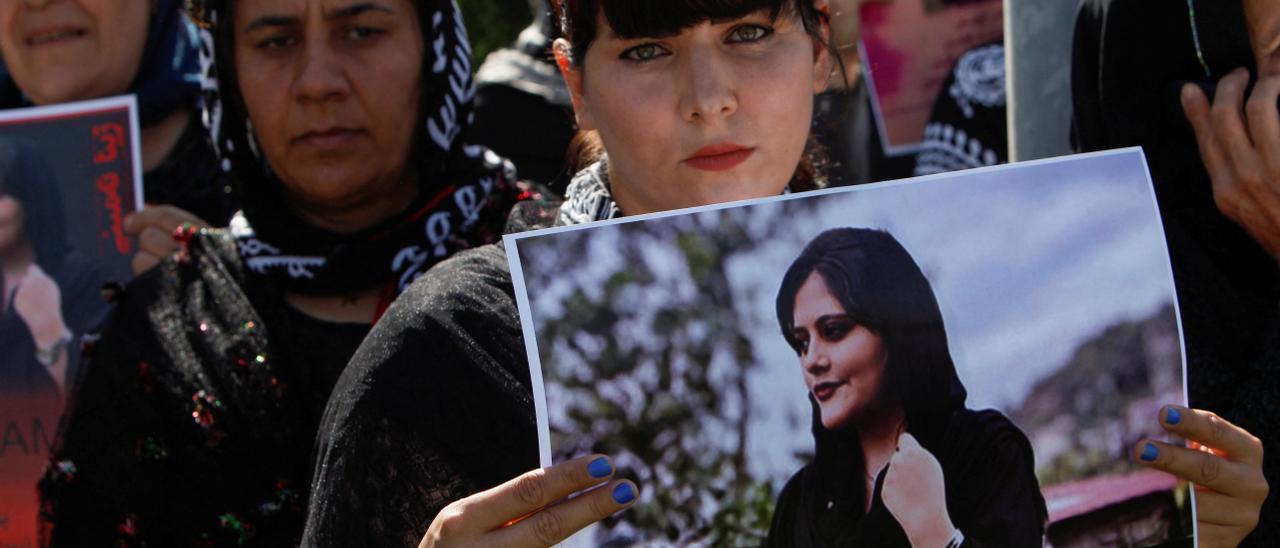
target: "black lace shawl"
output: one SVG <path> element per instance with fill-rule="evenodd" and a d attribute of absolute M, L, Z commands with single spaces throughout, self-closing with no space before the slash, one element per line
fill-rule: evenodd
<path fill-rule="evenodd" d="M 433 268 L 398 297 L 355 354 L 334 389 L 316 440 L 316 461 L 304 542 L 308 546 L 416 546 L 438 512 L 450 502 L 492 487 L 540 465 L 528 362 L 506 255 L 500 245 L 490 245 L 457 254 Z M 517 207 L 507 227 L 508 233 L 551 224 L 558 210 L 556 202 L 536 198 Z"/>
<path fill-rule="evenodd" d="M 56 546 L 100 546 L 295 545 L 301 535 L 310 471 L 310 451 L 320 413 L 335 379 L 369 327 L 312 321 L 284 303 L 282 293 L 267 280 L 247 273 L 227 232 L 207 231 L 196 236 L 185 251 L 137 279 L 119 299 L 99 339 L 85 350 L 86 367 L 59 433 L 50 465 L 40 485 L 43 542 Z"/>
<path fill-rule="evenodd" d="M 1236 67 L 1254 65 L 1240 1 L 1195 0 L 1196 25 L 1205 63 L 1198 59 L 1186 2 L 1145 2 L 1137 0 L 1090 0 L 1083 3 L 1077 23 L 1073 57 L 1074 134 L 1079 147 L 1086 151 L 1140 145 L 1146 153 L 1167 237 L 1182 319 L 1191 405 L 1215 412 L 1259 437 L 1265 443 L 1264 470 L 1272 491 L 1263 508 L 1260 525 L 1241 546 L 1280 546 L 1280 269 L 1275 261 L 1239 227 L 1219 212 L 1213 201 L 1210 180 L 1203 167 L 1193 133 L 1178 101 L 1181 84 L 1188 82 L 1209 86 Z"/>

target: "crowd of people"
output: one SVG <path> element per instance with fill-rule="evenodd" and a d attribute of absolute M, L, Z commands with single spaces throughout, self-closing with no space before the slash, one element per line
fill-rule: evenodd
<path fill-rule="evenodd" d="M 454 0 L 0 0 L 0 108 L 55 104 L 130 93 L 139 98 L 146 207 L 125 221 L 139 248 L 130 282 L 101 326 L 75 326 L 96 341 L 41 366 L 67 406 L 40 490 L 42 543 L 54 546 L 228 545 L 391 546 L 549 545 L 637 503 L 642 486 L 620 476 L 607 455 L 590 455 L 540 469 L 532 383 L 502 234 L 878 180 L 884 157 L 869 124 L 864 68 L 849 57 L 850 29 L 832 28 L 832 12 L 852 13 L 861 2 L 830 0 L 535 0 L 535 19 L 516 43 L 473 71 L 466 25 Z M 1184 327 L 1192 408 L 1167 405 L 1152 424 L 1192 443 L 1188 448 L 1144 439 L 1133 448 L 1135 461 L 1195 483 L 1200 546 L 1272 546 L 1280 542 L 1280 507 L 1272 486 L 1280 474 L 1280 115 L 1280 5 L 1271 0 L 1188 1 L 1084 0 L 1072 54 L 1073 140 L 1081 151 L 1140 145 L 1146 150 L 1169 243 Z M 1002 415 L 966 409 L 930 284 L 892 235 L 842 229 L 821 235 L 796 259 L 778 296 L 778 322 L 808 373 L 835 366 L 827 354 L 858 341 L 881 350 L 879 358 L 848 362 L 893 380 L 896 367 L 929 368 L 936 398 L 920 400 L 887 380 L 895 405 L 868 422 L 813 401 L 816 456 L 783 490 L 768 538 L 770 546 L 1033 546 L 1043 538 L 1047 513 L 1030 466 L 1028 441 Z M 77 272 L 44 260 L 21 236 L 37 229 L 35 196 L 9 178 L 33 169 L 6 138 L 0 147 L 0 247 L 5 325 L 30 325 L 21 295 L 37 289 L 36 264 L 56 280 Z M 985 138 L 990 150 L 971 159 L 922 153 L 917 174 L 1006 161 L 1003 103 L 973 115 L 939 101 L 934 117 Z M 838 280 L 869 265 L 894 265 L 886 281 L 911 303 L 878 303 L 932 326 L 929 345 L 894 340 L 896 325 L 827 327 L 830 317 L 877 317 L 876 286 Z M 1007 448 L 996 461 L 955 443 L 957 431 Z M 31 345 L 37 355 L 53 344 L 38 336 Z M 973 55 L 1004 55 L 997 44 Z"/>

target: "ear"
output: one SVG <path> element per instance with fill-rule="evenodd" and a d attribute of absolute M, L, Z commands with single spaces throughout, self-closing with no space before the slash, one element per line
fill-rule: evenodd
<path fill-rule="evenodd" d="M 596 129 L 592 120 L 584 98 L 584 77 L 580 66 L 576 66 L 571 60 L 572 45 L 566 40 L 561 38 L 553 42 L 553 47 L 556 63 L 570 93 L 576 120 L 579 129 L 583 131 L 590 131 Z"/>
<path fill-rule="evenodd" d="M 823 40 L 813 40 L 814 54 L 814 70 L 813 90 L 816 95 L 826 90 L 832 77 L 833 66 L 834 60 L 827 45 L 831 42 L 830 20 L 830 5 L 828 0 L 814 0 L 814 7 L 823 14 L 820 23 L 821 27 L 819 31 Z"/>

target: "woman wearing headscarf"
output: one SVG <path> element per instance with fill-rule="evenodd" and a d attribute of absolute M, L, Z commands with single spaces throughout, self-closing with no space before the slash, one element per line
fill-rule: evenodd
<path fill-rule="evenodd" d="M 1032 449 L 1025 435 L 1004 415 L 995 410 L 973 411 L 965 406 L 967 393 L 952 363 L 942 316 L 929 282 L 907 250 L 890 234 L 877 230 L 844 228 L 825 231 L 810 242 L 787 270 L 777 296 L 777 318 L 783 335 L 799 357 L 813 412 L 814 458 L 792 477 L 779 495 L 768 540 L 768 546 L 943 546 L 1038 546 L 1042 544 L 1048 512 L 1035 475 Z"/>
<path fill-rule="evenodd" d="M 455 5 L 447 0 L 253 0 L 193 1 L 192 14 L 198 20 L 206 124 L 223 168 L 232 173 L 244 205 L 227 230 L 182 231 L 180 252 L 131 284 L 121 295 L 104 331 L 86 355 L 91 361 L 55 447 L 55 454 L 41 486 L 49 541 L 54 546 L 235 544 L 280 546 L 299 543 L 308 496 L 311 449 L 320 415 L 335 380 L 386 305 L 418 276 L 455 251 L 494 240 L 517 191 L 510 165 L 485 150 L 465 144 L 471 88 L 468 43 Z"/>
<path fill-rule="evenodd" d="M 135 273 L 151 267 L 176 247 L 169 235 L 182 222 L 224 227 L 235 210 L 230 182 L 218 165 L 198 118 L 199 80 L 195 29 L 182 13 L 182 0 L 17 0 L 0 4 L 0 109 L 80 101 L 123 94 L 136 94 L 140 112 L 144 196 L 150 207 L 126 219 L 126 231 L 140 239 L 141 253 L 134 259 Z"/>

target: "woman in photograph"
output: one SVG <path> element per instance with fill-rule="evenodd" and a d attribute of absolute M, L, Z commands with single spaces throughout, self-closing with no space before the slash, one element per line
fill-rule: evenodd
<path fill-rule="evenodd" d="M 141 251 L 134 258 L 135 274 L 152 266 L 177 247 L 170 235 L 179 224 L 225 226 L 235 209 L 230 182 L 219 166 L 198 118 L 199 68 L 194 28 L 181 12 L 182 0 L 59 0 L 0 2 L 0 109 L 51 105 L 134 93 L 138 99 L 144 195 L 149 207 L 127 218 L 125 227 L 130 236 L 139 237 Z"/>
<path fill-rule="evenodd" d="M 73 250 L 67 235 L 67 220 L 57 182 L 35 146 L 16 138 L 0 135 L 0 285 L 3 289 L 0 301 L 0 398 L 33 398 L 58 404 L 65 393 L 67 379 L 73 378 L 78 358 L 78 341 L 107 308 L 99 297 L 94 269 Z"/>
<path fill-rule="evenodd" d="M 487 246 L 452 257 L 415 282 L 391 307 L 358 350 L 335 388 L 320 427 L 305 544 L 350 546 L 459 545 L 549 545 L 636 502 L 639 493 L 631 482 L 613 480 L 609 459 L 592 455 L 531 472 L 539 464 L 533 396 L 526 352 L 507 258 L 500 246 Z M 534 200 L 514 213 L 507 230 L 575 224 L 810 189 L 823 184 L 816 151 L 809 146 L 814 93 L 824 90 L 834 66 L 826 45 L 826 0 L 727 0 L 711 2 L 656 0 L 563 0 L 554 3 L 564 39 L 556 42 L 556 59 L 571 93 L 580 134 L 576 158 L 583 162 L 562 203 Z M 598 486 L 587 495 L 556 504 L 567 495 Z"/>
<path fill-rule="evenodd" d="M 1048 514 L 1034 471 L 1032 449 L 1025 435 L 1007 418 L 995 410 L 975 411 L 965 408 L 966 392 L 949 354 L 946 331 L 931 285 L 908 252 L 887 232 L 865 229 L 841 228 L 826 231 L 810 242 L 785 273 L 777 298 L 777 316 L 784 337 L 798 355 L 813 411 L 814 458 L 790 479 L 778 499 L 769 536 L 769 546 L 941 546 L 1040 546 Z"/>
<path fill-rule="evenodd" d="M 306 511 L 312 449 L 321 414 L 336 379 L 385 307 L 416 277 L 461 248 L 494 241 L 518 192 L 510 165 L 483 149 L 465 145 L 470 83 L 467 37 L 451 0 L 209 0 L 192 3 L 200 25 L 205 117 L 224 166 L 230 169 L 245 207 L 226 230 L 180 231 L 181 251 L 134 280 L 120 295 L 100 337 L 84 355 L 87 362 L 41 485 L 44 540 L 54 546 L 299 545 Z"/>

